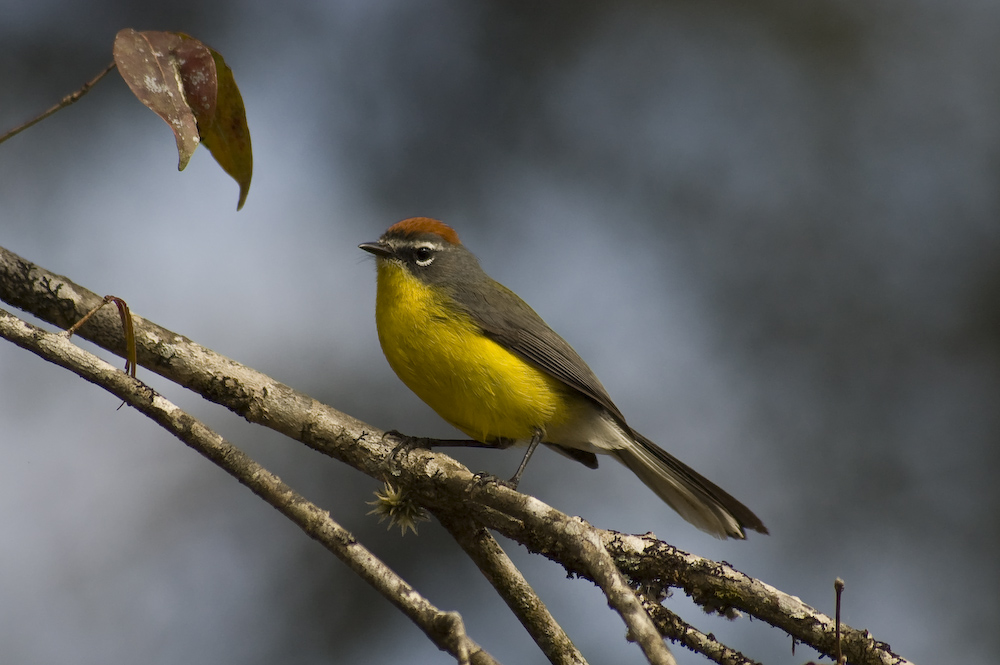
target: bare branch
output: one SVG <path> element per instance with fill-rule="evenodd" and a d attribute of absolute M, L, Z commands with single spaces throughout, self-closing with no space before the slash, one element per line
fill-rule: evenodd
<path fill-rule="evenodd" d="M 620 613 L 629 631 L 629 639 L 638 642 L 649 662 L 655 665 L 676 665 L 676 661 L 644 608 L 605 548 L 597 529 L 577 517 L 559 521 L 559 527 L 572 544 L 577 554 L 586 564 L 593 577 L 607 597 L 610 605 Z"/>
<path fill-rule="evenodd" d="M 419 626 L 438 647 L 452 654 L 461 665 L 472 663 L 487 665 L 497 662 L 466 635 L 461 617 L 456 613 L 439 610 L 355 539 L 353 535 L 332 519 L 329 514 L 297 493 L 277 477 L 201 422 L 183 411 L 144 384 L 73 344 L 66 335 L 48 333 L 0 309 L 0 336 L 58 365 L 107 390 L 159 424 L 189 446 L 215 463 L 296 524 L 308 535 L 319 542 Z"/>
<path fill-rule="evenodd" d="M 842 594 L 845 587 L 844 581 L 838 577 L 835 581 L 835 592 L 836 596 L 835 607 L 836 638 L 835 655 L 835 662 L 839 665 L 845 665 L 846 660 L 842 652 L 841 625 L 841 606 Z"/>
<path fill-rule="evenodd" d="M 708 610 L 724 613 L 732 609 L 737 609 L 783 630 L 798 641 L 809 645 L 832 658 L 836 647 L 836 621 L 806 604 L 802 600 L 738 571 L 726 563 L 713 561 L 679 550 L 648 535 L 636 536 L 606 530 L 603 534 L 605 544 L 621 569 L 631 577 L 645 583 L 680 587 L 694 600 Z M 875 640 L 867 630 L 862 631 L 841 624 L 843 652 L 849 662 L 855 665 L 903 665 L 909 662 L 893 652 L 887 644 Z"/>
<path fill-rule="evenodd" d="M 550 613 L 544 604 L 489 531 L 470 520 L 440 512 L 436 515 L 443 525 L 480 569 L 529 633 L 553 665 L 586 665 L 586 660 Z"/>
<path fill-rule="evenodd" d="M 445 454 L 407 446 L 402 454 L 393 453 L 410 438 L 385 433 L 155 324 L 134 316 L 139 363 L 254 422 L 271 428 L 352 466 L 374 478 L 407 488 L 429 510 L 449 512 L 460 505 L 470 518 L 560 563 L 571 573 L 591 579 L 610 574 L 579 548 L 598 547 L 571 542 L 572 533 L 581 534 L 581 523 L 538 500 L 496 484 L 479 482 L 469 470 Z M 590 528 L 585 532 L 596 536 L 617 566 L 637 588 L 649 585 L 678 586 L 706 609 L 723 612 L 734 608 L 772 624 L 824 654 L 834 654 L 836 622 L 797 599 L 724 564 L 688 554 L 650 536 L 633 536 Z M 0 247 L 0 298 L 65 328 L 97 304 L 100 297 L 64 278 L 46 271 Z M 901 665 L 907 662 L 866 632 L 842 625 L 843 653 L 855 665 Z M 78 331 L 81 336 L 121 355 L 124 348 L 116 316 L 102 311 Z M 606 589 L 620 595 L 620 610 L 627 614 L 631 605 L 613 577 L 605 577 Z"/>
<path fill-rule="evenodd" d="M 115 63 L 111 62 L 105 69 L 92 79 L 86 83 L 78 90 L 66 96 L 53 106 L 34 118 L 8 131 L 0 136 L 0 144 L 34 125 L 52 115 L 63 108 L 76 102 L 103 78 L 115 68 Z"/>
<path fill-rule="evenodd" d="M 662 634 L 695 652 L 700 653 L 720 665 L 760 665 L 755 661 L 751 660 L 741 653 L 723 644 L 710 635 L 703 633 L 657 602 L 646 598 L 643 604 Z"/>

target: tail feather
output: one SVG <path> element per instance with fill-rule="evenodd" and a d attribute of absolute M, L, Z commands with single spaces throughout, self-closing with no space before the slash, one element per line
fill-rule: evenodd
<path fill-rule="evenodd" d="M 756 515 L 732 496 L 637 432 L 632 432 L 635 445 L 610 451 L 651 489 L 686 520 L 700 529 L 720 538 L 730 537 L 744 539 L 747 528 L 767 535 L 768 530 Z"/>

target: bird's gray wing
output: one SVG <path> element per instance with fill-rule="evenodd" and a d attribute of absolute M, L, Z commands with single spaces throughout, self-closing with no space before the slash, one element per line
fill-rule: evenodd
<path fill-rule="evenodd" d="M 512 291 L 494 281 L 490 288 L 458 288 L 454 298 L 486 335 L 508 350 L 522 357 L 550 375 L 591 399 L 604 408 L 629 431 L 624 418 L 597 377 L 575 350 L 546 324 L 542 318 Z"/>

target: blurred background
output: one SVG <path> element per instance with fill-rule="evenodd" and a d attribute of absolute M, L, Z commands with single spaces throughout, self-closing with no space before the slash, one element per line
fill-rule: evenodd
<path fill-rule="evenodd" d="M 356 246 L 405 216 L 430 215 L 450 222 L 492 275 L 518 292 L 587 359 L 633 425 L 750 505 L 772 530 L 743 542 L 719 542 L 681 521 L 623 468 L 606 460 L 596 472 L 543 450 L 528 469 L 521 489 L 601 527 L 656 535 L 688 551 L 722 560 L 832 614 L 834 577 L 846 580 L 844 618 L 916 662 L 994 663 L 997 650 L 1000 497 L 1000 4 L 970 0 L 766 0 L 762 2 L 384 2 L 342 1 L 136 3 L 0 0 L 0 129 L 14 127 L 77 88 L 110 61 L 114 34 L 123 27 L 185 31 L 218 49 L 233 69 L 246 103 L 256 169 L 246 208 L 236 214 L 237 187 L 202 149 L 180 175 L 170 130 L 112 74 L 81 101 L 0 147 L 0 244 L 99 293 L 124 297 L 135 312 L 381 428 L 443 438 L 457 435 L 399 383 L 381 356 L 374 327 L 374 266 Z M 0 649 L 4 663 L 444 663 L 450 659 L 331 556 L 237 483 L 106 393 L 4 342 L 0 357 Z M 403 538 L 366 515 L 376 482 L 141 371 L 140 376 L 224 434 L 334 516 L 438 606 L 461 612 L 473 637 L 504 663 L 545 661 L 482 577 L 435 522 Z M 645 662 L 596 589 L 508 541 L 506 547 L 591 663 Z M 699 627 L 765 663 L 803 664 L 817 655 L 760 622 L 708 618 L 679 594 L 667 603 Z M 512 474 L 521 452 L 457 451 L 453 454 L 476 471 Z M 680 663 L 706 662 L 675 647 Z"/>

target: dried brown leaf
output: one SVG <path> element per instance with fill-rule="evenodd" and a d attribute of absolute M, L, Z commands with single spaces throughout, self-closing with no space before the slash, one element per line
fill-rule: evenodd
<path fill-rule="evenodd" d="M 116 36 L 113 49 L 114 59 L 123 78 L 139 100 L 166 121 L 175 135 L 179 157 L 179 171 L 184 169 L 201 139 L 194 111 L 185 97 L 177 51 L 182 50 L 191 61 L 197 60 L 190 52 L 198 50 L 178 34 L 152 31 L 140 32 L 128 28 L 120 31 Z"/>

